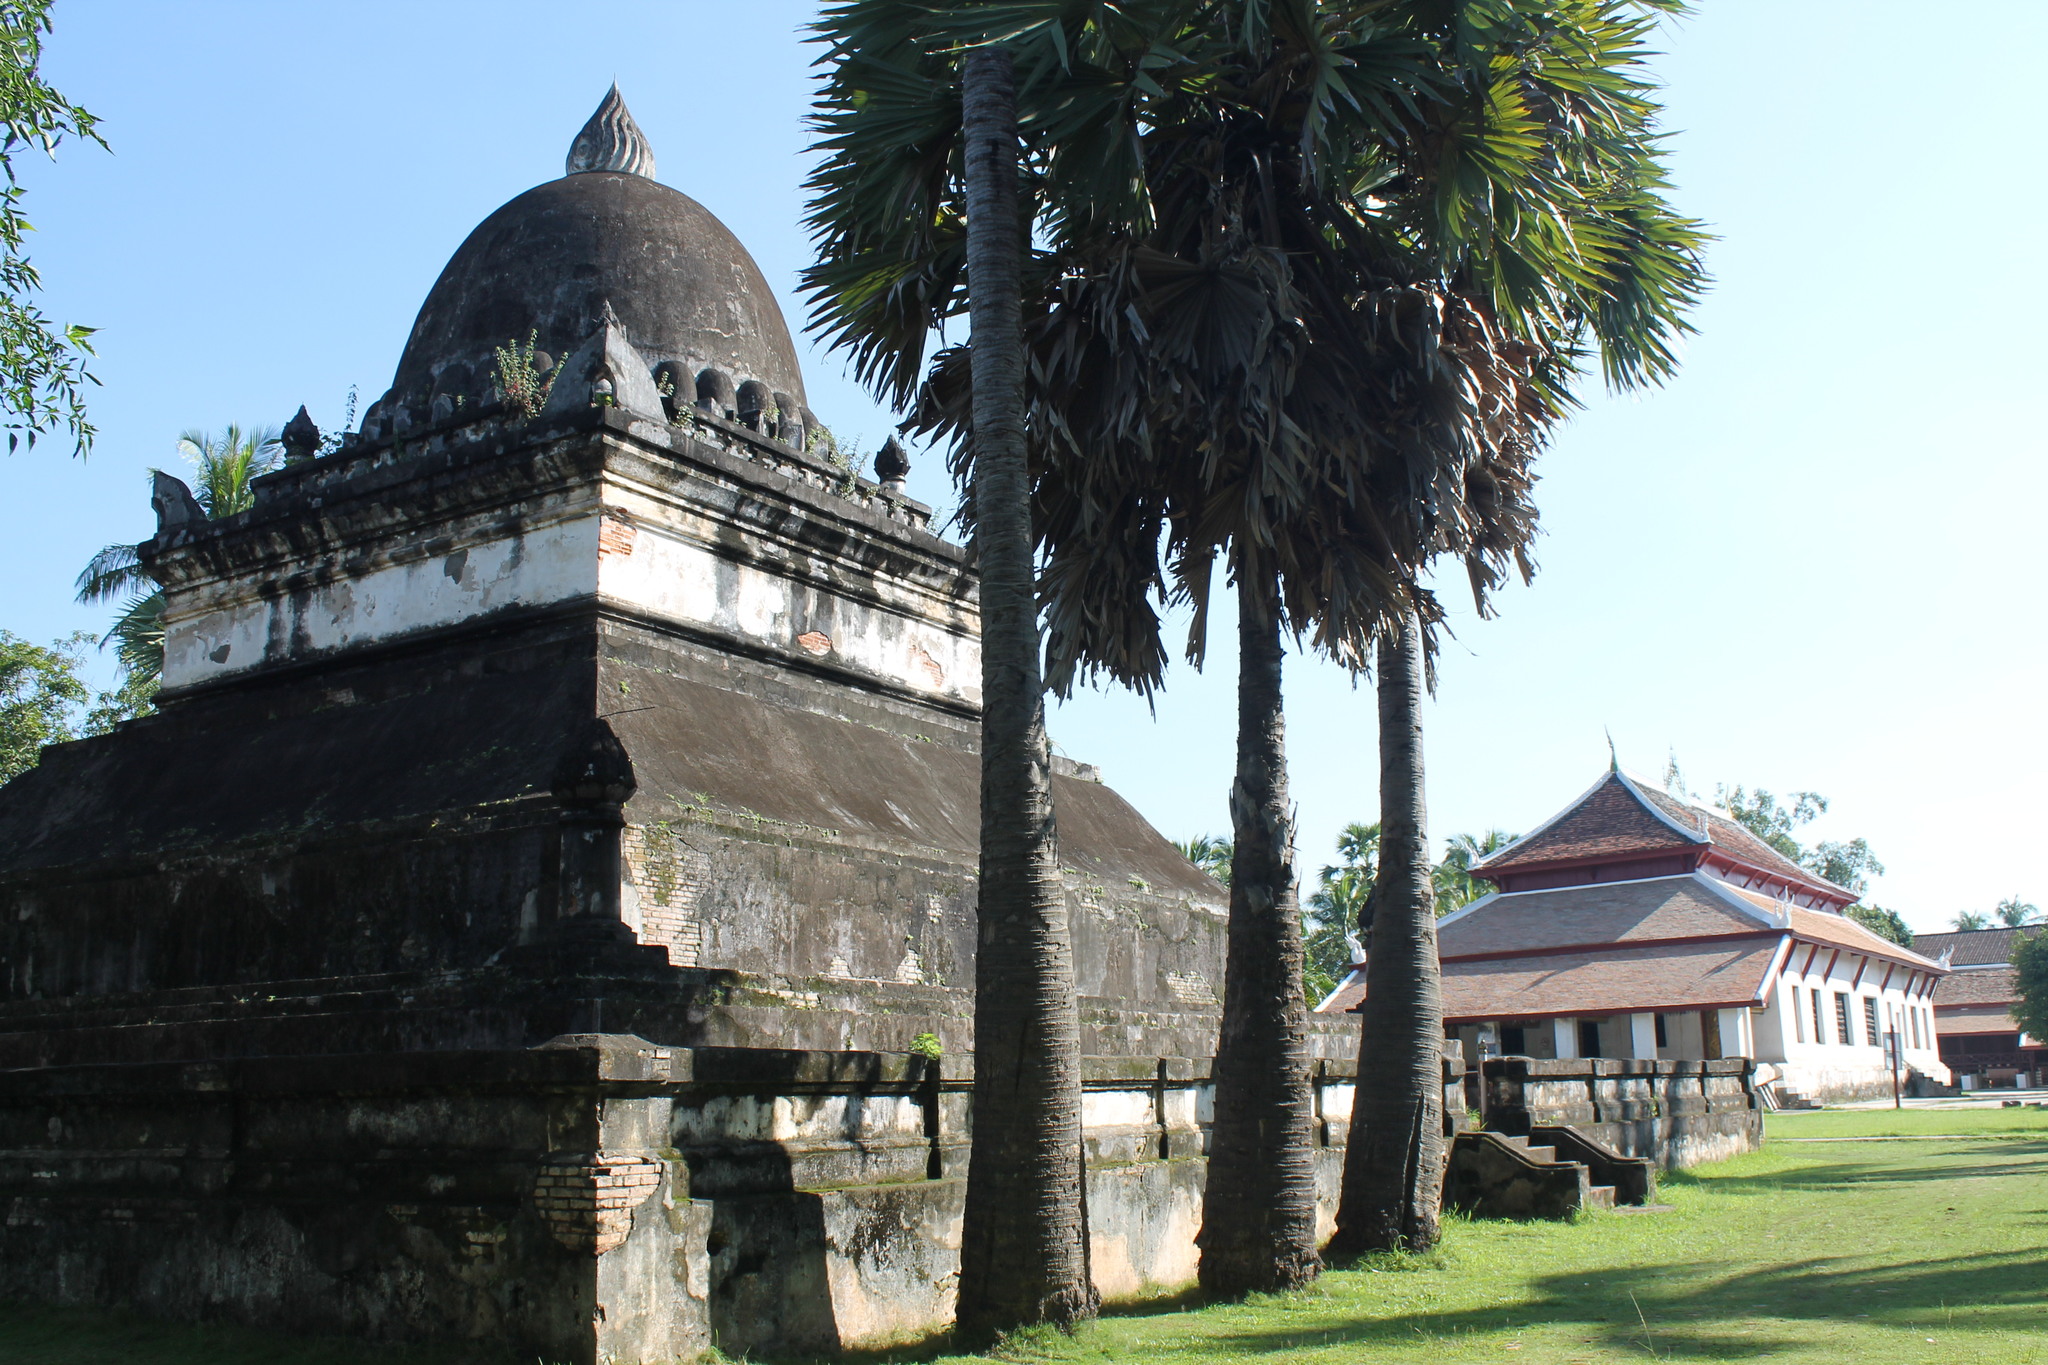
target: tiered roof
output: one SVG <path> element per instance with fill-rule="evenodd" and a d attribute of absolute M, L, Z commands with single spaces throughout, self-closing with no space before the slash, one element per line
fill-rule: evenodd
<path fill-rule="evenodd" d="M 1439 923 L 1445 1019 L 1452 1023 L 1498 1018 L 1746 1006 L 1763 1002 L 1773 976 L 1794 954 L 1852 953 L 1888 977 L 1901 970 L 1932 980 L 1942 975 L 1941 964 L 1872 932 L 1839 912 L 1855 895 L 1811 873 L 1727 817 L 1689 804 L 1616 771 L 1610 771 L 1556 817 L 1476 866 L 1474 873 L 1503 887 Z M 1362 965 L 1321 1008 L 1325 1012 L 1353 1009 L 1364 997 Z"/>
<path fill-rule="evenodd" d="M 1632 864 L 1654 864 L 1678 857 L 1687 871 L 1711 862 L 1751 870 L 1765 883 L 1782 883 L 1826 904 L 1845 905 L 1855 901 L 1855 894 L 1810 872 L 1725 815 L 1686 802 L 1615 769 L 1609 771 L 1576 801 L 1535 830 L 1480 863 L 1473 872 L 1512 889 L 1535 873 L 1562 873 L 1605 863 L 1624 871 Z M 1644 876 L 1680 869 L 1660 868 Z"/>

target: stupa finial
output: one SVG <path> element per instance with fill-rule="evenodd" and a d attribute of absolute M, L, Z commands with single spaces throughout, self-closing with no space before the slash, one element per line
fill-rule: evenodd
<path fill-rule="evenodd" d="M 633 119 L 614 83 L 596 110 L 574 139 L 566 160 L 566 174 L 585 172 L 622 172 L 653 178 L 655 174 L 655 160 L 650 144 Z"/>

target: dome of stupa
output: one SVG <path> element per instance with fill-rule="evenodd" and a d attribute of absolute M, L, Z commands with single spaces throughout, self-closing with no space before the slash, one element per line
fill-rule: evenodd
<path fill-rule="evenodd" d="M 689 197 L 654 180 L 654 154 L 613 87 L 572 145 L 565 176 L 530 189 L 495 211 L 474 230 L 446 265 L 417 317 L 385 403 L 423 410 L 437 392 L 476 395 L 490 382 L 497 348 L 529 341 L 558 361 L 590 335 L 608 302 L 627 339 L 653 369 L 669 361 L 686 378 L 714 369 L 726 394 L 750 381 L 804 404 L 802 377 L 788 328 L 764 276 L 743 245 L 713 214 Z"/>

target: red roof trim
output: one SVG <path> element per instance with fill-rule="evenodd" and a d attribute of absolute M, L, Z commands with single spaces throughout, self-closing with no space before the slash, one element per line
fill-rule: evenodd
<path fill-rule="evenodd" d="M 1865 954 L 1860 961 L 1855 975 L 1852 979 L 1852 991 L 1860 988 L 1860 983 L 1872 960 L 1870 956 Z"/>

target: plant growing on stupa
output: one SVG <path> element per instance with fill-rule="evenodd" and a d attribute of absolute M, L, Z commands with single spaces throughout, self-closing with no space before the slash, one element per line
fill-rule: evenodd
<path fill-rule="evenodd" d="M 494 379 L 507 405 L 519 418 L 530 418 L 537 415 L 545 405 L 558 368 L 547 354 L 537 350 L 537 330 L 531 333 L 523 346 L 515 339 L 502 346 L 494 348 Z"/>

